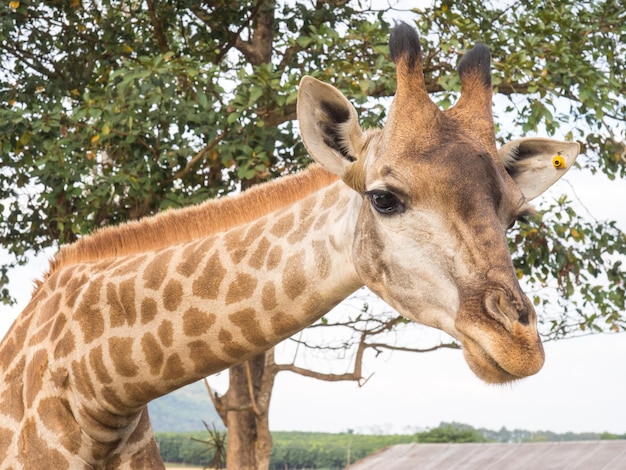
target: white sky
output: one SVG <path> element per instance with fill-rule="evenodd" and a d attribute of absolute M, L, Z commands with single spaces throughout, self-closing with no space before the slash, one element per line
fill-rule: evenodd
<path fill-rule="evenodd" d="M 412 432 L 418 429 L 437 426 L 440 421 L 459 421 L 476 427 L 539 430 L 626 433 L 626 333 L 614 335 L 598 335 L 546 343 L 546 364 L 538 374 L 510 386 L 489 386 L 477 379 L 467 367 L 460 351 L 444 350 L 426 354 L 393 353 L 381 359 L 370 359 L 366 365 L 368 372 L 375 374 L 361 389 L 354 383 L 327 383 L 286 373 L 278 374 L 269 416 L 272 430 L 293 430 L 339 432 L 353 429 L 358 432 Z M 626 185 L 624 181 L 611 182 L 601 175 L 591 176 L 579 169 L 572 169 L 565 178 L 575 189 L 580 199 L 597 220 L 616 219 L 620 228 L 626 232 L 626 209 L 622 206 L 626 198 Z M 18 296 L 19 304 L 15 309 L 0 305 L 0 338 L 27 301 L 32 290 L 32 280 L 40 276 L 48 268 L 45 254 L 11 273 L 11 292 Z M 569 185 L 559 182 L 552 194 L 570 192 Z M 226 374 L 210 380 L 219 387 Z"/>

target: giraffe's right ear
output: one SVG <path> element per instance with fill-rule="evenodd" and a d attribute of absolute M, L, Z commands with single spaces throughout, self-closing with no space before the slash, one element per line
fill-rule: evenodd
<path fill-rule="evenodd" d="M 326 169 L 341 176 L 345 180 L 348 171 L 360 157 L 364 142 L 364 136 L 358 124 L 356 109 L 336 88 L 306 75 L 301 81 L 298 92 L 297 111 L 299 126 L 303 141 L 311 156 Z"/>

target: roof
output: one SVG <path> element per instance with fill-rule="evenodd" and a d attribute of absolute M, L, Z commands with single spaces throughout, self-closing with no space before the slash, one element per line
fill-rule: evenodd
<path fill-rule="evenodd" d="M 609 470 L 626 469 L 626 440 L 606 440 L 598 441 L 525 443 L 513 444 L 489 443 L 445 444 L 404 444 L 391 446 L 350 466 L 345 470 L 412 470 L 418 468 L 422 470 L 522 470 L 526 469 L 557 470 Z"/>

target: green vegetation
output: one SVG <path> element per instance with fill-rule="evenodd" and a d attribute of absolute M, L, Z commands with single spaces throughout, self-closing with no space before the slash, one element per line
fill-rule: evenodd
<path fill-rule="evenodd" d="M 197 431 L 199 432 L 186 432 L 182 433 L 166 432 L 155 432 L 155 437 L 159 447 L 161 455 L 164 461 L 174 463 L 204 465 L 214 457 L 206 452 L 206 446 L 202 443 L 191 439 L 206 439 L 207 432 Z"/>
<path fill-rule="evenodd" d="M 620 435 L 609 433 L 556 433 L 549 431 L 508 430 L 504 427 L 497 431 L 482 428 L 478 429 L 468 425 L 454 422 L 450 423 L 442 422 L 438 427 L 409 435 L 365 435 L 349 432 L 337 434 L 331 433 L 296 432 L 272 432 L 273 446 L 270 469 L 303 468 L 319 469 L 344 468 L 348 462 L 353 462 L 392 445 L 410 443 L 457 443 L 480 442 L 499 442 L 503 443 L 626 439 L 626 433 Z M 207 446 L 192 439 L 207 440 L 207 432 L 179 433 L 157 433 L 156 438 L 160 446 L 162 458 L 167 462 L 204 465 L 213 457 L 212 453 L 207 451 Z"/>
<path fill-rule="evenodd" d="M 457 443 L 480 442 L 487 442 L 487 440 L 483 434 L 478 430 L 466 425 L 460 425 L 456 423 L 441 423 L 439 427 L 423 432 L 415 434 L 418 443 Z"/>
<path fill-rule="evenodd" d="M 343 468 L 349 463 L 363 458 L 381 449 L 392 445 L 416 442 L 415 436 L 409 435 L 361 435 L 350 433 L 333 434 L 321 433 L 293 432 L 276 432 L 272 434 L 274 444 L 271 458 L 270 469 L 299 468 Z"/>

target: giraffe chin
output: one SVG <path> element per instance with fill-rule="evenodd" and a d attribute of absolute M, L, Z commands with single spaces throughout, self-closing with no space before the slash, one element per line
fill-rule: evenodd
<path fill-rule="evenodd" d="M 543 348 L 539 340 L 534 344 L 534 348 L 525 348 L 513 347 L 507 350 L 502 350 L 502 354 L 499 354 L 501 360 L 497 359 L 484 348 L 480 346 L 477 342 L 466 337 L 462 343 L 465 360 L 475 375 L 484 381 L 491 384 L 501 384 L 513 382 L 535 374 L 540 371 L 544 363 L 545 358 Z M 517 354 L 513 354 L 513 349 L 518 349 Z"/>

